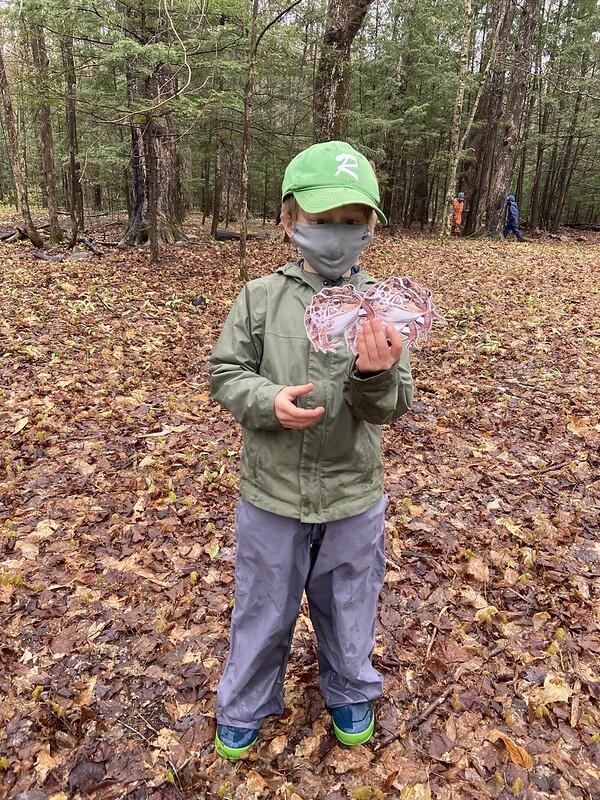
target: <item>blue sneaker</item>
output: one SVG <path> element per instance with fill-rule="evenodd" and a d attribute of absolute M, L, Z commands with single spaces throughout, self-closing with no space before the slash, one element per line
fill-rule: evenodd
<path fill-rule="evenodd" d="M 375 716 L 371 704 L 367 702 L 350 704 L 332 709 L 332 716 L 334 732 L 338 740 L 346 746 L 353 746 L 367 743 L 372 737 L 375 724 Z"/>
<path fill-rule="evenodd" d="M 255 729 L 249 729 L 223 725 L 217 725 L 215 740 L 215 747 L 218 754 L 222 757 L 231 760 L 238 760 L 244 755 L 257 740 L 259 731 Z"/>

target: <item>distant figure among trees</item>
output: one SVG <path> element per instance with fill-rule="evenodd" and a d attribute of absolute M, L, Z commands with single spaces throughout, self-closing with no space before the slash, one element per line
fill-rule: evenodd
<path fill-rule="evenodd" d="M 518 240 L 523 241 L 524 239 L 523 235 L 519 228 L 519 210 L 514 195 L 510 194 L 506 198 L 507 205 L 506 218 L 506 223 L 503 229 L 503 235 L 504 239 L 507 239 L 509 233 L 512 231 Z"/>
<path fill-rule="evenodd" d="M 464 206 L 464 192 L 458 192 L 457 197 L 454 199 L 453 204 L 452 223 L 451 234 L 455 236 L 459 236 L 461 232 L 462 218 Z"/>

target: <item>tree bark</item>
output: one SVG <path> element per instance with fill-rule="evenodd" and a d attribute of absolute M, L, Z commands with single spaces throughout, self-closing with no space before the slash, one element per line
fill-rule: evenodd
<path fill-rule="evenodd" d="M 222 204 L 222 136 L 222 111 L 220 105 L 217 111 L 215 137 L 215 154 L 214 183 L 212 203 L 211 237 L 215 240 L 217 228 L 219 224 Z M 219 85 L 219 91 L 222 91 L 222 82 Z"/>
<path fill-rule="evenodd" d="M 150 242 L 152 264 L 159 259 L 159 247 L 161 243 L 171 244 L 185 237 L 181 229 L 185 208 L 182 192 L 181 163 L 177 157 L 175 125 L 168 104 L 168 98 L 173 94 L 175 86 L 172 71 L 168 65 L 162 62 L 155 65 L 150 74 L 135 76 L 133 63 L 126 66 L 129 99 L 134 111 L 137 104 L 143 111 L 143 122 L 135 121 L 131 126 L 132 147 L 131 152 L 131 210 L 128 226 L 121 237 L 120 243 L 132 245 Z M 139 7 L 129 6 L 126 15 L 129 28 L 137 33 L 138 40 L 149 45 L 158 42 L 169 43 L 169 37 L 166 22 L 155 7 L 151 12 L 141 4 Z"/>
<path fill-rule="evenodd" d="M 158 231 L 159 219 L 158 198 L 159 192 L 158 169 L 159 147 L 157 146 L 160 138 L 160 131 L 157 126 L 152 112 L 148 112 L 143 132 L 144 147 L 147 169 L 148 201 L 149 222 L 148 233 L 150 248 L 150 263 L 155 265 L 159 260 L 159 236 Z"/>
<path fill-rule="evenodd" d="M 538 229 L 540 221 L 540 196 L 546 133 L 550 112 L 550 105 L 544 102 L 542 67 L 542 58 L 544 43 L 544 37 L 540 37 L 536 59 L 536 65 L 535 69 L 537 86 L 537 98 L 538 110 L 536 158 L 533 182 L 531 193 L 529 211 L 529 226 L 531 231 Z M 553 60 L 550 59 L 550 67 Z M 547 20 L 546 29 L 549 25 Z"/>
<path fill-rule="evenodd" d="M 392 118 L 400 116 L 402 103 L 407 87 L 407 72 L 411 67 L 405 55 L 410 52 L 410 42 L 412 18 L 415 12 L 416 0 L 406 0 L 401 13 L 394 17 L 392 38 L 397 42 L 397 56 L 393 76 L 388 77 L 393 90 L 387 101 L 389 107 L 389 114 Z M 381 188 L 381 206 L 392 228 L 398 220 L 396 215 L 397 199 L 399 193 L 400 167 L 402 156 L 402 139 L 397 128 L 391 127 L 384 132 L 383 149 L 385 154 L 380 172 L 384 176 Z"/>
<path fill-rule="evenodd" d="M 42 27 L 34 25 L 30 37 L 30 43 L 33 61 L 38 77 L 41 91 L 37 113 L 40 135 L 40 158 L 44 181 L 44 191 L 49 217 L 49 237 L 52 242 L 60 242 L 63 238 L 63 233 L 58 220 L 58 208 L 56 192 L 56 179 L 54 155 L 54 145 L 50 111 L 50 107 L 46 99 L 47 94 L 44 90 L 48 85 L 48 75 L 49 61 Z"/>
<path fill-rule="evenodd" d="M 421 232 L 427 222 L 427 214 L 429 194 L 428 179 L 428 162 L 426 159 L 424 162 L 420 162 L 415 165 L 414 187 L 413 198 L 414 202 L 410 221 L 416 220 L 420 225 Z M 425 154 L 425 158 L 428 159 L 428 154 Z"/>
<path fill-rule="evenodd" d="M 328 0 L 327 23 L 314 85 L 314 137 L 316 142 L 345 139 L 347 131 L 347 117 L 350 99 L 351 75 L 351 45 L 361 26 L 373 0 Z"/>
<path fill-rule="evenodd" d="M 22 152 L 18 140 L 15 116 L 2 52 L 3 42 L 3 36 L 0 28 L 0 98 L 2 103 L 5 133 L 7 142 L 8 151 L 12 169 L 18 210 L 22 215 L 27 235 L 35 247 L 43 248 L 44 244 L 41 236 L 36 229 L 32 220 L 29 206 L 25 165 Z"/>
<path fill-rule="evenodd" d="M 553 193 L 554 202 L 551 208 L 548 219 L 550 230 L 556 233 L 559 228 L 568 189 L 573 173 L 575 157 L 573 150 L 582 102 L 582 93 L 578 91 L 576 97 L 575 105 L 570 120 L 566 143 L 563 155 L 561 166 Z M 587 58 L 585 54 L 582 58 L 580 78 L 584 78 L 587 70 Z"/>
<path fill-rule="evenodd" d="M 240 279 L 247 281 L 249 277 L 246 260 L 246 246 L 248 226 L 248 174 L 251 145 L 251 131 L 254 85 L 256 70 L 257 28 L 259 5 L 259 0 L 253 0 L 250 34 L 249 57 L 244 99 L 244 126 L 241 161 L 240 214 L 240 247 L 239 251 L 240 267 L 239 273 Z"/>
<path fill-rule="evenodd" d="M 61 51 L 66 83 L 65 115 L 66 121 L 67 140 L 69 156 L 69 169 L 70 207 L 72 228 L 70 246 L 74 246 L 77 236 L 77 232 L 83 230 L 84 224 L 83 195 L 81 184 L 81 171 L 78 156 L 78 142 L 76 116 L 76 83 L 72 31 L 67 31 L 61 40 Z"/>
<path fill-rule="evenodd" d="M 140 125 L 130 125 L 131 147 L 130 170 L 129 211 L 129 224 L 127 229 L 121 237 L 120 243 L 132 245 L 140 244 L 148 240 L 147 211 L 147 173 L 143 134 Z"/>
<path fill-rule="evenodd" d="M 472 23 L 472 0 L 464 0 L 463 8 L 464 12 L 464 31 L 462 40 L 458 80 L 448 156 L 448 162 L 446 182 L 446 191 L 444 212 L 442 220 L 441 235 L 446 238 L 450 233 L 452 217 L 452 206 L 456 188 L 456 179 L 458 164 L 460 156 L 460 147 L 462 111 L 464 99 L 466 77 L 468 65 Z"/>
<path fill-rule="evenodd" d="M 470 135 L 469 151 L 473 153 L 474 159 L 464 178 L 463 189 L 469 209 L 464 228 L 465 235 L 472 235 L 481 229 L 488 198 L 489 177 L 496 141 L 496 134 L 501 110 L 505 79 L 505 66 L 506 52 L 514 17 L 514 4 L 509 0 L 498 0 L 495 10 L 496 17 L 497 45 L 493 50 L 494 39 L 491 40 L 486 68 L 487 75 L 481 87 L 482 92 L 481 101 L 474 110 L 474 132 Z"/>
<path fill-rule="evenodd" d="M 531 53 L 533 38 L 537 24 L 540 0 L 525 0 L 519 31 L 515 44 L 515 57 L 503 122 L 503 138 L 495 164 L 491 182 L 486 215 L 486 231 L 489 236 L 497 237 L 504 222 L 505 196 L 509 190 L 514 168 L 520 123 L 531 64 Z"/>

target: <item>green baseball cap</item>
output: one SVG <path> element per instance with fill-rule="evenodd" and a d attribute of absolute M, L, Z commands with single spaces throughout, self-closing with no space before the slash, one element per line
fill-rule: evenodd
<path fill-rule="evenodd" d="M 382 223 L 387 225 L 387 219 L 379 207 L 380 198 L 378 183 L 373 168 L 365 156 L 345 142 L 337 141 L 330 141 L 313 145 L 296 155 L 289 164 L 285 172 L 282 187 L 282 200 L 293 194 L 302 209 L 308 213 L 314 214 L 344 205 L 358 203 L 366 205 L 374 210 Z"/>

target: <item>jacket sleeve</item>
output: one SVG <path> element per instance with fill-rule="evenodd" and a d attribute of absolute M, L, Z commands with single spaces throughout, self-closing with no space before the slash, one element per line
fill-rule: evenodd
<path fill-rule="evenodd" d="M 243 427 L 251 429 L 283 430 L 275 414 L 274 407 L 275 398 L 284 386 L 276 384 L 258 374 L 262 357 L 264 329 L 266 310 L 266 288 L 260 287 L 250 288 L 247 284 L 234 302 L 208 363 L 211 396 L 229 410 Z"/>
<path fill-rule="evenodd" d="M 385 424 L 395 420 L 411 408 L 413 395 L 413 388 L 408 348 L 405 347 L 397 364 L 390 369 L 361 378 L 355 367 L 355 358 L 350 364 L 345 376 L 344 387 L 344 397 L 354 417 L 375 424 Z"/>

